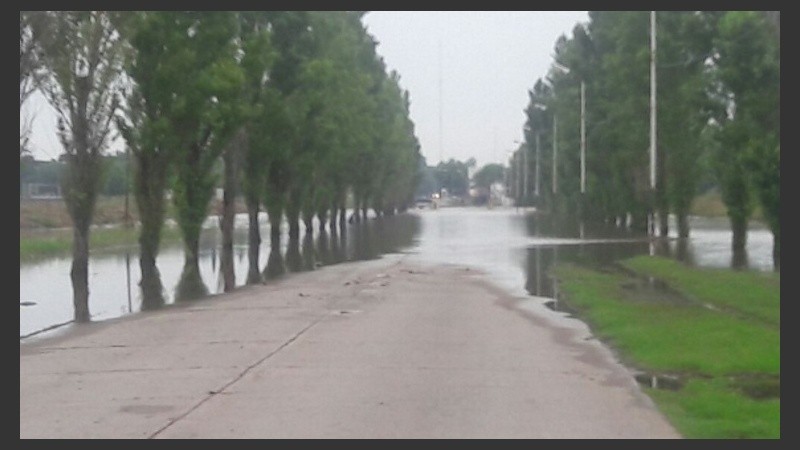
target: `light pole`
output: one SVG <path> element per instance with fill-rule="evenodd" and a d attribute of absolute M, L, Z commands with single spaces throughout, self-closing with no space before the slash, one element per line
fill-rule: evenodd
<path fill-rule="evenodd" d="M 536 145 L 535 164 L 536 162 L 535 172 L 534 176 L 535 182 L 534 194 L 537 202 L 537 208 L 538 210 L 539 187 L 540 162 L 540 149 L 539 145 L 540 141 L 540 134 L 537 130 L 535 137 L 536 139 Z"/>
<path fill-rule="evenodd" d="M 580 88 L 580 140 L 581 180 L 581 194 L 584 194 L 586 190 L 586 137 L 585 114 L 586 104 L 585 83 L 583 79 L 581 79 Z M 571 70 L 567 67 L 562 65 L 554 61 L 552 65 L 566 74 L 568 74 Z"/>
<path fill-rule="evenodd" d="M 527 202 L 529 189 L 528 177 L 529 169 L 528 162 L 527 147 L 523 145 L 520 145 L 520 150 L 522 151 L 523 161 L 524 178 L 523 197 L 525 200 L 525 206 L 527 206 Z"/>
<path fill-rule="evenodd" d="M 656 202 L 656 181 L 657 131 L 656 127 L 657 123 L 656 94 L 656 15 L 655 11 L 650 11 L 650 57 L 651 61 L 650 68 L 650 163 L 650 186 L 652 194 L 652 206 L 651 223 L 648 230 L 651 236 L 655 236 Z"/>
<path fill-rule="evenodd" d="M 515 139 L 512 143 L 518 144 L 517 153 L 522 153 L 520 157 L 521 163 L 519 170 L 519 179 L 520 183 L 517 184 L 521 186 L 521 194 L 517 196 L 519 204 L 521 199 L 525 199 L 527 204 L 527 197 L 529 188 L 528 175 L 529 170 L 528 166 L 527 149 L 526 145 Z"/>
<path fill-rule="evenodd" d="M 552 193 L 557 195 L 557 116 L 554 109 L 553 114 L 553 149 L 552 172 Z"/>

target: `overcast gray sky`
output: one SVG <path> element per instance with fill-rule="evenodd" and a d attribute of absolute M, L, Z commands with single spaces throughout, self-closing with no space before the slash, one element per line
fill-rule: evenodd
<path fill-rule="evenodd" d="M 529 90 L 537 79 L 546 75 L 550 65 L 555 41 L 562 33 L 570 37 L 575 24 L 588 21 L 587 11 L 441 11 L 374 11 L 366 14 L 363 21 L 379 43 L 378 53 L 383 56 L 389 69 L 396 69 L 401 76 L 401 85 L 411 93 L 411 117 L 425 157 L 430 166 L 451 158 L 463 161 L 474 156 L 479 167 L 490 162 L 508 162 L 509 151 L 518 147 L 513 141 L 521 141 Z"/>
<path fill-rule="evenodd" d="M 364 22 L 379 44 L 378 53 L 383 56 L 389 69 L 395 69 L 401 75 L 401 86 L 409 91 L 411 98 L 411 117 L 425 157 L 430 166 L 453 157 L 462 161 L 474 156 L 480 166 L 490 162 L 507 162 L 509 151 L 517 147 L 514 141 L 521 141 L 525 118 L 523 111 L 528 101 L 527 92 L 538 78 L 546 76 L 556 39 L 562 34 L 570 35 L 575 24 L 588 21 L 587 11 L 442 11 L 373 11 L 364 15 Z M 45 101 L 38 95 L 30 99 L 20 118 L 34 111 L 33 149 L 36 159 L 55 159 L 62 151 L 55 133 L 55 120 Z"/>

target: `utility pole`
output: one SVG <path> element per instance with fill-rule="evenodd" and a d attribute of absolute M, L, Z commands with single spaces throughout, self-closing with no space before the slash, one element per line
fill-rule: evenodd
<path fill-rule="evenodd" d="M 535 170 L 535 195 L 537 202 L 537 206 L 538 208 L 539 188 L 540 162 L 540 133 L 537 131 L 535 138 L 536 146 L 536 150 L 535 161 L 536 165 Z"/>
<path fill-rule="evenodd" d="M 125 188 L 124 211 L 124 225 L 127 227 L 131 225 L 131 218 L 129 210 L 129 201 L 130 179 L 130 166 L 131 162 L 130 153 L 130 147 L 126 145 L 126 152 L 125 175 Z"/>
<path fill-rule="evenodd" d="M 529 172 L 528 159 L 528 155 L 527 146 L 523 145 L 519 147 L 523 153 L 524 182 L 523 198 L 525 198 L 526 207 L 528 202 L 527 201 L 529 189 L 528 176 Z"/>
<path fill-rule="evenodd" d="M 651 62 L 650 67 L 650 77 L 651 81 L 650 86 L 650 186 L 652 193 L 652 211 L 650 229 L 650 234 L 655 235 L 656 193 L 656 179 L 657 131 L 656 127 L 657 122 L 656 95 L 656 11 L 650 11 L 650 58 Z"/>
<path fill-rule="evenodd" d="M 586 138 L 585 115 L 586 102 L 585 99 L 585 82 L 581 79 L 580 92 L 581 109 L 580 114 L 580 133 L 581 169 L 581 194 L 584 194 L 586 190 Z"/>
<path fill-rule="evenodd" d="M 552 190 L 553 194 L 557 194 L 557 117 L 554 111 L 553 122 L 553 153 L 552 176 Z"/>
<path fill-rule="evenodd" d="M 517 207 L 521 203 L 523 192 L 522 186 L 523 180 L 523 167 L 522 160 L 523 156 L 519 148 L 515 156 L 517 163 L 517 168 L 518 166 L 516 183 L 517 187 Z"/>

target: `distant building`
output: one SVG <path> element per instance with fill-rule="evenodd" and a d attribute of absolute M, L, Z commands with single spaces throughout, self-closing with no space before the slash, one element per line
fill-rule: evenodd
<path fill-rule="evenodd" d="M 59 199 L 62 197 L 61 193 L 61 189 L 58 184 L 46 183 L 21 183 L 21 198 L 32 199 Z"/>

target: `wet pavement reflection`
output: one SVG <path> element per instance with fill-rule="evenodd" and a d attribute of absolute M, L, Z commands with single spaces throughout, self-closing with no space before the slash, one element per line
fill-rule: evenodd
<path fill-rule="evenodd" d="M 327 228 L 323 233 L 315 222 L 313 233 L 302 233 L 298 239 L 290 239 L 283 229 L 280 242 L 270 243 L 269 224 L 265 216 L 260 218 L 262 242 L 258 266 L 266 284 L 293 273 L 322 269 L 327 265 L 378 258 L 387 253 L 406 253 L 411 261 L 466 265 L 486 271 L 491 280 L 515 295 L 557 299 L 557 288 L 548 272 L 555 263 L 567 261 L 599 265 L 636 255 L 652 253 L 673 257 L 690 264 L 709 267 L 744 267 L 756 270 L 772 270 L 772 236 L 764 228 L 751 228 L 745 255 L 733 256 L 730 249 L 730 231 L 726 220 L 691 218 L 691 237 L 687 240 L 672 239 L 659 241 L 653 246 L 644 234 L 607 224 L 586 224 L 513 208 L 484 209 L 464 207 L 417 210 L 404 214 L 347 225 L 344 230 Z M 20 264 L 20 337 L 71 321 L 73 315 L 69 274 L 71 261 L 67 256 Z M 95 322 L 161 306 L 142 304 L 141 275 L 136 247 L 92 251 L 90 263 L 90 311 Z M 157 263 L 161 285 L 149 289 L 162 289 L 165 306 L 182 296 L 193 297 L 223 292 L 223 282 L 219 258 L 221 237 L 213 219 L 201 234 L 198 268 L 185 273 L 182 247 L 179 241 L 163 245 Z M 234 240 L 234 266 L 236 287 L 245 285 L 248 275 L 247 216 L 237 216 Z M 557 302 L 550 302 L 550 308 L 558 309 Z"/>

